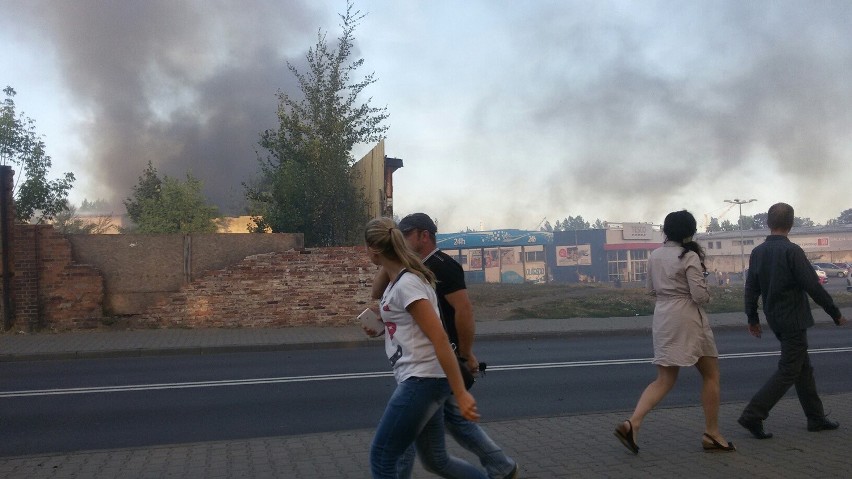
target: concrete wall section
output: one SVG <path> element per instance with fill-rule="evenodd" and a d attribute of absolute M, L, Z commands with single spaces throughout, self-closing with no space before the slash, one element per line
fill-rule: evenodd
<path fill-rule="evenodd" d="M 235 263 L 252 254 L 289 250 L 303 247 L 303 236 L 299 234 L 250 234 L 164 235 L 69 235 L 75 263 L 92 265 L 103 273 L 105 287 L 104 310 L 107 315 L 128 315 L 141 313 L 147 308 L 192 281 L 194 276 L 210 270 L 217 270 Z"/>
<path fill-rule="evenodd" d="M 184 241 L 182 235 L 68 235 L 75 262 L 79 264 L 89 264 L 102 271 L 106 293 L 104 300 L 104 310 L 107 315 L 122 315 L 138 313 L 154 302 L 160 295 L 178 291 L 184 283 Z"/>

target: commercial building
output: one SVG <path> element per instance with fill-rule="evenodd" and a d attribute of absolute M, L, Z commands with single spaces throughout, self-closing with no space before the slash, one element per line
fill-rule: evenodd
<path fill-rule="evenodd" d="M 704 249 L 707 257 L 705 263 L 709 271 L 717 271 L 727 273 L 741 273 L 743 269 L 748 267 L 748 260 L 751 252 L 757 245 L 761 244 L 770 233 L 768 229 L 704 233 L 697 234 L 695 239 Z M 852 224 L 832 226 L 798 227 L 791 230 L 789 237 L 791 241 L 802 247 L 811 262 L 852 262 Z"/>
<path fill-rule="evenodd" d="M 647 260 L 649 252 L 662 244 L 662 236 L 658 226 L 644 223 L 609 223 L 605 229 L 593 229 L 550 232 L 509 229 L 489 231 L 442 234 L 437 235 L 438 247 L 456 258 L 465 270 L 466 278 L 469 283 L 571 282 L 588 282 L 611 281 L 615 282 L 644 281 L 647 273 Z"/>
<path fill-rule="evenodd" d="M 437 234 L 437 246 L 442 250 L 456 259 L 462 266 L 465 271 L 466 281 L 470 283 L 505 283 L 546 282 L 548 268 L 546 263 L 547 249 L 552 250 L 554 232 L 528 231 L 513 229 L 442 234 Z"/>
<path fill-rule="evenodd" d="M 577 282 L 644 282 L 647 278 L 647 269 L 649 253 L 663 244 L 664 236 L 659 225 L 644 223 L 608 223 L 604 229 L 592 229 L 550 232 L 509 229 L 489 231 L 437 234 L 438 247 L 454 257 L 463 266 L 468 283 Z M 748 257 L 753 248 L 764 241 L 769 232 L 765 229 L 697 234 L 695 239 L 705 250 L 707 271 L 738 275 L 748 264 Z M 802 246 L 811 262 L 852 262 L 852 225 L 794 228 L 790 235 L 791 241 Z"/>

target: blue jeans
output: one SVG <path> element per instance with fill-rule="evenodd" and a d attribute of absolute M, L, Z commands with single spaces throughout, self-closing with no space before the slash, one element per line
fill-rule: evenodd
<path fill-rule="evenodd" d="M 509 475 L 515 466 L 515 461 L 508 457 L 502 450 L 486 433 L 478 424 L 465 419 L 462 415 L 455 397 L 450 396 L 444 404 L 444 423 L 447 430 L 459 445 L 477 456 L 491 479 L 502 479 Z M 411 446 L 400 461 L 398 468 L 400 472 L 399 477 L 404 478 L 411 478 L 415 456 L 415 449 Z M 423 455 L 425 451 L 417 450 Z M 434 450 L 428 454 L 434 454 Z"/>
<path fill-rule="evenodd" d="M 416 444 L 421 453 L 421 459 L 426 469 L 446 478 L 487 478 L 484 474 L 474 466 L 463 460 L 449 456 L 445 448 L 442 406 L 450 395 L 450 388 L 446 378 L 424 378 L 412 377 L 399 384 L 390 399 L 378 426 L 370 451 L 371 472 L 374 478 L 399 478 L 397 466 L 400 459 L 412 444 Z"/>

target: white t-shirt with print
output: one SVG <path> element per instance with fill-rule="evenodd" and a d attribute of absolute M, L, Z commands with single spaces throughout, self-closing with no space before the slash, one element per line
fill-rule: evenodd
<path fill-rule="evenodd" d="M 437 315 L 439 310 L 435 292 L 431 285 L 423 281 L 414 273 L 406 272 L 386 288 L 380 302 L 381 319 L 385 324 L 385 343 L 386 353 L 393 368 L 395 378 L 398 383 L 410 377 L 445 377 L 444 373 L 437 358 L 433 344 L 405 308 L 416 301 L 423 299 L 428 300 Z"/>

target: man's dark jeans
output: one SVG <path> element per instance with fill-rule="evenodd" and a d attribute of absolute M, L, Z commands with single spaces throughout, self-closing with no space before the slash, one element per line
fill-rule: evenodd
<path fill-rule="evenodd" d="M 742 413 L 741 418 L 747 421 L 762 421 L 768 417 L 769 412 L 791 387 L 795 386 L 798 398 L 809 421 L 821 421 L 824 417 L 824 411 L 822 403 L 817 393 L 813 371 L 808 353 L 807 330 L 803 329 L 795 332 L 776 334 L 781 344 L 781 356 L 778 363 L 778 369 L 758 392 L 753 397 Z"/>

